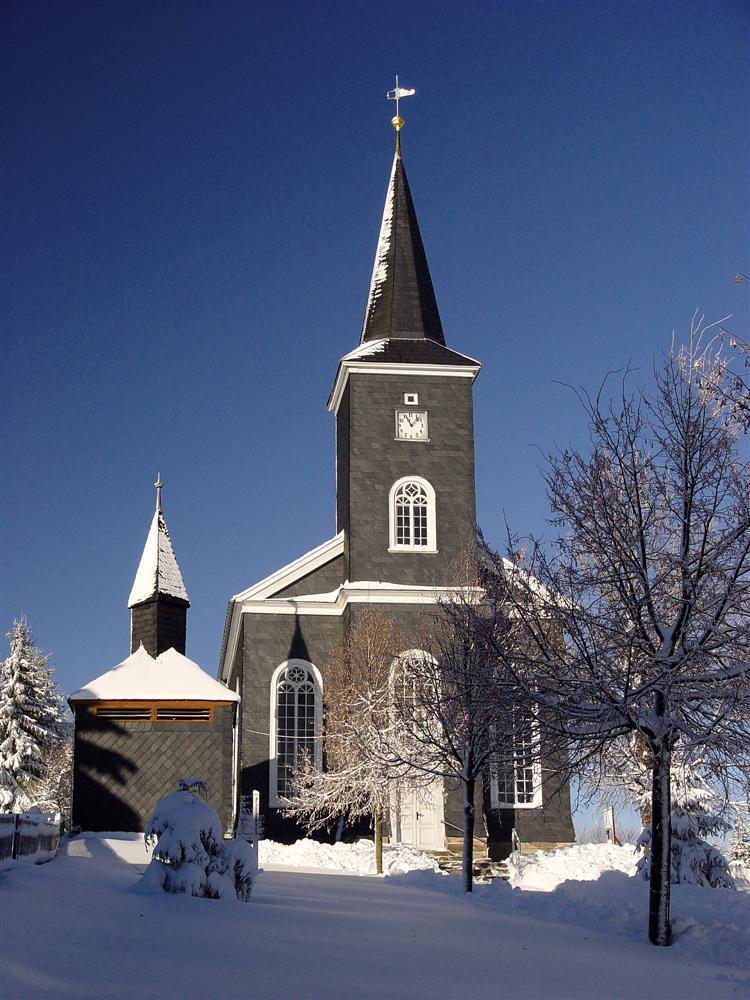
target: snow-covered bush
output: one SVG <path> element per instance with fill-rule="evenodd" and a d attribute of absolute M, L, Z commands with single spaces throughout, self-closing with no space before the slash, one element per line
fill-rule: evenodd
<path fill-rule="evenodd" d="M 201 799 L 207 801 L 210 795 L 210 785 L 203 779 L 187 777 L 179 778 L 178 785 L 178 791 L 186 791 L 191 793 Z"/>
<path fill-rule="evenodd" d="M 250 898 L 253 878 L 257 868 L 257 847 L 243 840 L 233 839 L 224 843 L 217 854 L 211 860 L 207 869 L 209 895 L 213 898 L 236 898 L 245 902 Z"/>
<path fill-rule="evenodd" d="M 707 842 L 706 837 L 723 835 L 730 827 L 722 812 L 722 801 L 701 778 L 697 771 L 683 763 L 675 769 L 672 777 L 673 793 L 671 820 L 671 883 L 676 884 L 684 883 L 721 888 L 735 888 L 735 882 L 729 870 L 728 862 L 720 851 Z M 637 845 L 647 851 L 637 865 L 637 872 L 647 880 L 650 875 L 650 859 L 651 825 L 643 830 Z"/>
<path fill-rule="evenodd" d="M 144 889 L 189 894 L 197 897 L 249 899 L 254 875 L 257 869 L 257 855 L 254 847 L 242 841 L 232 840 L 224 843 L 219 817 L 214 809 L 191 792 L 183 789 L 181 780 L 179 790 L 163 797 L 158 801 L 145 833 L 146 847 L 153 850 L 153 856 L 143 876 Z M 205 783 L 191 779 L 182 779 L 202 793 L 207 787 Z"/>

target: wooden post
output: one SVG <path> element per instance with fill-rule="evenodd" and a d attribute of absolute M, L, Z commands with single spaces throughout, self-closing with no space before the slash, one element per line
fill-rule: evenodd
<path fill-rule="evenodd" d="M 383 848 L 383 816 L 381 807 L 377 807 L 375 812 L 374 821 L 374 836 L 375 858 L 376 874 L 382 874 L 383 868 L 382 862 Z"/>

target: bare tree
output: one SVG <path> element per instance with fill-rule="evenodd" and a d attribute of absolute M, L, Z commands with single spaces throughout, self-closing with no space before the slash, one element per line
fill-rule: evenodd
<path fill-rule="evenodd" d="M 476 625 L 484 620 L 477 613 L 482 592 L 478 585 L 476 546 L 470 546 L 451 576 L 464 582 L 440 603 L 437 613 L 424 620 L 420 649 L 399 658 L 393 681 L 394 693 L 391 726 L 383 732 L 379 752 L 390 767 L 403 766 L 427 780 L 437 778 L 458 784 L 463 792 L 462 882 L 466 893 L 473 890 L 474 831 L 476 815 L 475 794 L 491 765 L 500 765 L 503 749 L 513 748 L 509 735 L 512 731 L 518 689 L 511 675 L 496 668 L 497 661 L 488 642 L 489 620 L 485 629 Z"/>
<path fill-rule="evenodd" d="M 378 751 L 385 732 L 394 726 L 391 708 L 391 666 L 404 644 L 403 637 L 392 621 L 376 611 L 365 608 L 359 615 L 343 643 L 334 653 L 326 667 L 326 700 L 324 716 L 324 746 L 325 770 L 317 769 L 309 757 L 301 757 L 294 772 L 287 814 L 304 822 L 310 830 L 332 826 L 342 818 L 352 821 L 373 817 L 376 871 L 382 872 L 383 821 L 398 785 L 409 781 L 406 764 L 387 760 Z"/>
<path fill-rule="evenodd" d="M 549 457 L 545 477 L 554 521 L 563 533 L 550 549 L 533 540 L 524 553 L 510 539 L 511 564 L 495 557 L 487 580 L 499 625 L 495 655 L 513 669 L 552 731 L 566 741 L 574 765 L 594 756 L 622 737 L 637 733 L 646 748 L 651 776 L 651 845 L 649 935 L 655 945 L 670 944 L 670 823 L 671 757 L 676 746 L 686 759 L 699 747 L 706 770 L 718 780 L 746 780 L 750 763 L 750 467 L 739 458 L 737 439 L 742 429 L 725 392 L 726 369 L 716 354 L 701 347 L 710 328 L 694 317 L 688 346 L 671 352 L 655 375 L 654 393 L 627 393 L 625 381 L 616 400 L 579 394 L 589 421 L 590 447 L 587 451 L 565 450 Z M 509 645 L 506 633 L 509 621 L 516 640 Z"/>

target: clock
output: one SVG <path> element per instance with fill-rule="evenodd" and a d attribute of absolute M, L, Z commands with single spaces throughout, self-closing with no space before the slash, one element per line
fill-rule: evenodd
<path fill-rule="evenodd" d="M 427 412 L 414 410 L 408 411 L 396 410 L 396 435 L 398 439 L 424 441 L 428 440 Z"/>

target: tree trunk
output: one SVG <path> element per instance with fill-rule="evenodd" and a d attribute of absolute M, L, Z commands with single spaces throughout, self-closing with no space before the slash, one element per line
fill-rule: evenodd
<path fill-rule="evenodd" d="M 653 765 L 652 756 L 647 742 L 644 736 L 639 733 L 635 739 L 635 754 L 637 766 L 646 772 L 653 771 Z M 651 824 L 652 808 L 650 801 L 648 803 L 642 802 L 639 809 L 642 830 L 644 830 Z"/>
<path fill-rule="evenodd" d="M 473 892 L 473 839 L 475 815 L 474 805 L 475 779 L 464 780 L 464 807 L 462 873 L 462 877 L 464 892 Z"/>
<path fill-rule="evenodd" d="M 383 817 L 382 808 L 377 807 L 374 816 L 374 837 L 375 859 L 376 874 L 382 874 L 383 868 L 382 864 L 383 848 Z"/>
<path fill-rule="evenodd" d="M 658 947 L 671 945 L 670 910 L 671 874 L 671 750 L 663 744 L 652 750 L 653 768 L 652 774 L 651 847 L 649 894 L 649 940 Z"/>

